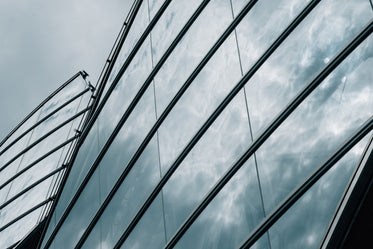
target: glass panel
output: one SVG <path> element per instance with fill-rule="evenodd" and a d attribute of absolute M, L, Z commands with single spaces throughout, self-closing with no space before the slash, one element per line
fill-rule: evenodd
<path fill-rule="evenodd" d="M 46 200 L 46 195 L 52 179 L 49 179 L 37 186 L 20 197 L 5 207 L 1 210 L 0 223 L 0 227 L 5 225 L 12 220 L 30 209 L 45 200 Z"/>
<path fill-rule="evenodd" d="M 97 168 L 93 176 L 83 191 L 81 195 L 68 217 L 55 237 L 57 249 L 62 246 L 73 247 L 78 240 L 81 233 L 75 231 L 84 231 L 98 209 L 98 206 L 87 204 L 90 203 L 96 203 L 101 204 L 112 188 L 117 179 L 148 132 L 155 121 L 155 113 L 153 88 L 149 88 L 142 98 L 132 114 L 119 133 Z M 84 206 L 84 215 L 81 214 L 81 211 Z M 69 240 L 69 244 L 66 244 L 66 240 Z M 155 160 L 159 160 L 156 156 Z"/>
<path fill-rule="evenodd" d="M 370 69 L 373 61 L 373 37 L 372 35 L 364 42 L 331 74 L 323 82 L 273 134 L 262 146 L 257 153 L 258 165 L 261 178 L 264 202 L 266 210 L 270 211 L 319 164 L 343 141 L 360 125 L 373 115 L 373 73 Z"/>
<path fill-rule="evenodd" d="M 126 38 L 123 44 L 116 61 L 114 65 L 113 69 L 105 86 L 104 91 L 102 97 L 105 95 L 109 87 L 110 87 L 121 68 L 123 64 L 126 60 L 128 56 L 131 52 L 138 40 L 141 36 L 145 30 L 148 24 L 148 8 L 147 1 L 143 1 L 137 14 Z M 130 68 L 128 68 L 127 72 L 130 72 Z"/>
<path fill-rule="evenodd" d="M 250 158 L 242 168 L 231 180 L 204 211 L 193 224 L 181 239 L 175 248 L 209 248 L 213 249 L 222 248 L 236 248 L 238 245 L 247 235 L 264 217 L 262 201 L 260 197 L 260 192 L 254 158 Z M 269 248 L 267 239 L 265 236 L 259 244 L 257 248 Z"/>
<path fill-rule="evenodd" d="M 5 183 L 9 178 L 16 174 L 16 172 L 21 161 L 21 158 L 19 158 L 16 160 L 4 170 L 0 173 L 1 184 Z M 10 191 L 10 184 L 7 185 L 7 186 L 0 190 L 0 203 L 3 203 L 7 199 L 9 191 Z"/>
<path fill-rule="evenodd" d="M 33 147 L 21 156 L 22 160 L 18 168 L 17 172 L 21 170 L 28 165 L 46 153 L 52 148 L 56 145 L 60 144 L 64 142 L 75 135 L 73 128 L 76 128 L 81 118 L 81 115 L 74 120 L 62 127 L 58 130 L 49 136 Z"/>
<path fill-rule="evenodd" d="M 137 225 L 132 233 L 121 247 L 123 249 L 127 248 L 130 249 L 134 248 L 149 249 L 162 248 L 165 244 L 165 230 L 163 216 L 161 215 L 162 211 L 162 201 L 160 195 L 154 200 L 152 204 L 149 208 L 147 212 L 149 215 L 144 216 Z M 147 233 L 152 230 L 151 234 Z M 132 236 L 135 234 L 137 236 Z"/>
<path fill-rule="evenodd" d="M 24 149 L 29 145 L 29 141 L 32 133 L 29 133 L 22 138 L 16 143 L 2 154 L 0 157 L 0 167 L 2 167 L 9 163 L 10 159 L 11 160 L 17 155 Z M 18 164 L 15 166 L 14 162 L 10 164 L 3 170 L 2 170 L 0 175 L 7 175 L 8 177 L 8 173 L 2 173 L 10 170 L 7 168 L 17 168 Z"/>
<path fill-rule="evenodd" d="M 157 111 L 160 115 L 167 105 L 191 73 L 230 23 L 232 19 L 230 9 L 229 0 L 212 0 L 186 34 L 183 39 L 175 49 L 155 78 L 156 90 Z"/>
<path fill-rule="evenodd" d="M 368 22 L 371 17 L 371 10 L 365 7 L 369 7 L 367 1 L 363 0 L 354 1 L 344 0 L 329 0 L 327 1 L 321 1 L 316 7 L 269 59 L 254 76 L 246 86 L 246 91 L 248 104 L 253 132 L 254 138 L 258 135 L 274 117 L 295 95 L 306 83 L 310 81 L 341 48 Z M 248 58 L 245 54 L 253 54 L 251 50 L 244 48 L 244 44 L 251 44 L 241 37 L 239 31 L 238 35 L 242 56 L 243 64 L 250 64 L 254 61 Z M 260 51 L 269 45 L 262 47 L 255 43 L 249 46 L 256 51 Z M 268 29 L 270 34 L 279 32 L 272 32 Z M 257 42 L 263 44 L 260 39 Z M 272 2 L 277 4 L 277 0 Z M 241 31 L 246 32 L 246 28 Z M 271 40 L 275 37 L 271 35 Z M 247 38 L 252 40 L 251 36 Z M 276 25 L 272 26 L 277 29 Z"/>
<path fill-rule="evenodd" d="M 17 138 L 25 131 L 37 122 L 38 119 L 39 121 L 40 109 L 35 113 L 20 127 L 15 132 L 12 136 L 8 138 L 4 144 L 0 147 L 0 151 L 1 151 L 6 148 L 9 144 Z M 7 154 L 9 150 L 18 151 L 26 147 L 27 143 L 25 141 L 29 140 L 26 138 L 25 139 L 23 142 L 18 142 L 22 144 L 22 146 L 17 149 L 13 148 L 15 145 L 7 150 L 5 153 L 0 156 L 1 163 L 2 162 L 4 162 L 3 159 L 4 161 L 3 157 Z M 31 135 L 27 135 L 24 137 L 29 137 Z M 15 152 L 11 153 L 14 154 L 14 153 Z"/>
<path fill-rule="evenodd" d="M 130 66 L 127 74 L 125 74 L 117 86 L 100 114 L 98 123 L 96 121 L 98 132 L 94 128 L 83 144 L 76 158 L 67 182 L 59 200 L 56 210 L 57 219 L 59 219 L 75 192 L 78 188 L 98 154 L 94 149 L 97 149 L 96 145 L 99 145 L 98 149 L 101 150 L 102 146 L 106 141 L 110 135 L 131 101 L 137 92 L 140 86 L 144 81 L 147 74 L 151 70 L 150 49 L 150 44 L 148 39 L 135 57 Z M 152 115 L 145 116 L 149 113 L 144 110 L 141 119 L 137 120 L 138 124 L 132 125 L 136 128 L 129 128 L 128 135 L 122 135 L 123 137 L 134 135 L 133 132 L 140 132 L 142 137 L 146 135 L 145 130 L 137 131 L 140 127 L 147 126 L 149 121 L 154 120 L 154 109 L 152 109 Z M 136 148 L 135 144 L 128 145 L 128 153 Z M 147 106 L 148 110 L 154 103 L 154 101 L 145 100 L 152 104 Z M 138 139 L 141 137 L 135 137 L 127 139 Z M 139 118 L 137 113 L 134 117 Z M 111 178 L 108 182 L 113 183 Z M 153 98 L 153 91 L 150 96 Z M 121 156 L 127 156 L 127 154 Z"/>
<path fill-rule="evenodd" d="M 202 199 L 208 190 L 243 151 L 245 147 L 249 145 L 250 141 L 249 127 L 245 105 L 243 92 L 241 92 L 216 121 L 206 134 L 185 159 L 180 166 L 164 187 L 158 198 L 163 198 L 164 202 L 164 208 L 159 210 L 159 213 L 147 211 L 142 219 L 148 220 L 155 219 L 155 216 L 163 217 L 163 209 L 166 222 L 165 228 L 168 241 L 176 230 L 195 207 Z M 151 239 L 159 235 L 146 226 L 141 229 L 135 229 L 130 235 L 128 241 L 137 241 L 144 237 Z M 259 212 L 261 218 L 263 214 Z M 153 203 L 151 205 L 159 205 Z"/>
<path fill-rule="evenodd" d="M 11 226 L 0 232 L 0 248 L 7 248 L 20 240 L 26 235 L 36 226 L 38 219 L 38 217 L 43 207 L 41 207 L 15 223 L 11 225 Z"/>
<path fill-rule="evenodd" d="M 316 183 L 272 226 L 269 232 L 273 248 L 305 248 L 303 249 L 319 248 L 321 241 L 334 214 L 338 204 L 350 178 L 362 155 L 364 148 L 368 141 L 370 135 L 361 141 Z"/>
<path fill-rule="evenodd" d="M 155 186 L 159 180 L 160 174 L 159 169 L 157 140 L 153 138 L 136 163 L 118 190 L 118 191 L 106 209 L 82 248 L 113 248 L 113 246 L 136 213 L 150 192 Z"/>
<path fill-rule="evenodd" d="M 152 46 L 153 60 L 154 66 L 162 56 L 176 36 L 199 5 L 201 1 L 199 0 L 173 0 L 156 25 L 151 33 L 152 37 Z"/>
<path fill-rule="evenodd" d="M 79 172 L 80 167 L 72 167 L 69 177 L 65 185 L 61 195 L 58 203 L 56 206 L 55 212 L 53 212 L 51 221 L 46 232 L 41 248 L 43 248 L 46 242 L 49 237 L 62 214 L 62 213 L 66 207 L 67 203 L 70 199 L 69 199 L 75 192 L 69 192 L 74 190 L 71 189 L 77 189 L 80 182 L 77 181 L 78 178 L 82 178 L 85 176 Z M 95 159 L 99 152 L 98 145 L 98 123 L 96 122 L 92 128 L 90 135 L 88 135 L 84 143 L 81 147 L 79 151 L 78 155 L 73 165 L 85 165 L 88 161 L 91 162 Z"/>
<path fill-rule="evenodd" d="M 147 1 L 149 5 L 150 19 L 153 19 L 154 15 L 155 15 L 161 6 L 165 1 L 163 0 L 147 0 Z"/>
<path fill-rule="evenodd" d="M 68 147 L 71 145 L 69 144 L 55 152 L 22 174 L 11 182 L 12 188 L 9 194 L 10 197 L 16 194 L 31 185 L 51 172 L 57 168 L 62 166 L 62 163 L 65 158 Z"/>
<path fill-rule="evenodd" d="M 82 98 L 77 99 L 46 120 L 34 129 L 33 129 L 31 138 L 29 144 L 31 144 L 61 124 L 67 120 L 72 117 L 80 111 L 87 107 L 88 101 L 90 97 L 90 93 L 86 93 Z M 42 114 L 50 107 L 47 106 L 41 110 Z M 77 129 L 78 124 L 77 122 L 75 127 L 72 127 L 72 132 L 74 128 Z M 81 119 L 83 115 L 76 118 Z M 65 135 L 67 136 L 69 134 L 69 130 Z M 49 145 L 57 144 L 56 142 Z M 85 102 L 81 101 L 85 99 Z"/>
<path fill-rule="evenodd" d="M 240 74 L 236 48 L 233 35 L 227 40 L 221 47 L 202 71 L 172 110 L 167 118 L 159 129 L 159 138 L 161 158 L 162 172 L 165 172 L 175 158 L 181 151 L 187 143 L 202 125 L 208 117 L 238 81 Z"/>
<path fill-rule="evenodd" d="M 80 76 L 78 76 L 74 81 L 69 84 L 58 93 L 50 100 L 45 104 L 42 111 L 41 112 L 40 119 L 57 108 L 81 92 L 88 87 L 88 86 L 84 79 Z"/>

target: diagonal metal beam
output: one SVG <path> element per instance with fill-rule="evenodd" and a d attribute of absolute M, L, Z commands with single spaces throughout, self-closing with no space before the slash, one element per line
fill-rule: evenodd
<path fill-rule="evenodd" d="M 348 152 L 362 139 L 373 129 L 373 117 L 372 117 L 366 122 L 349 138 L 323 163 L 298 187 L 273 211 L 252 231 L 248 237 L 239 247 L 241 249 L 245 248 L 249 248 L 254 245 L 257 240 L 279 219 L 280 219 L 285 212 L 298 200 L 331 168 Z"/>
<path fill-rule="evenodd" d="M 0 186 L 0 190 L 4 188 L 6 186 L 11 182 L 17 178 L 22 174 L 34 166 L 47 157 L 60 149 L 66 145 L 73 141 L 79 137 L 79 134 L 71 138 L 54 148 L 50 151 L 45 154 L 18 172 L 2 184 Z"/>
<path fill-rule="evenodd" d="M 119 248 L 134 228 L 151 204 L 173 173 L 174 173 L 183 160 L 193 147 L 207 130 L 224 109 L 236 95 L 246 83 L 269 57 L 286 38 L 301 20 L 302 19 L 296 18 L 297 22 L 291 24 L 276 40 L 257 62 L 249 71 L 238 83 L 209 118 L 192 139 L 174 162 L 158 184 L 154 189 L 124 232 L 119 240 L 114 248 Z M 310 12 L 312 8 L 316 5 L 318 1 L 313 1 L 308 7 L 307 12 Z M 234 30 L 235 26 L 231 28 Z"/>
<path fill-rule="evenodd" d="M 25 131 L 14 140 L 7 145 L 0 153 L 0 157 L 3 154 L 12 146 L 18 141 L 32 130 L 38 126 L 53 115 L 72 102 L 83 95 L 91 89 L 87 88 L 57 108 L 40 120 L 33 125 Z"/>
<path fill-rule="evenodd" d="M 91 108 L 90 106 L 86 108 L 77 113 L 59 125 L 54 128 L 50 131 L 35 141 L 31 144 L 16 155 L 6 163 L 0 168 L 0 172 L 7 168 L 7 167 L 19 157 L 41 142 L 42 141 L 67 124 L 83 114 Z"/>
<path fill-rule="evenodd" d="M 45 176 L 41 178 L 34 183 L 29 186 L 18 193 L 11 198 L 0 205 L 0 210 L 4 208 L 17 199 L 24 194 L 40 184 L 54 175 L 62 170 L 66 168 L 66 165 L 62 165 L 62 166 L 54 170 Z"/>
<path fill-rule="evenodd" d="M 118 123 L 113 133 L 107 142 L 108 145 L 103 147 L 107 150 L 102 150 L 91 167 L 90 172 L 86 175 L 90 178 L 95 170 L 98 166 L 101 160 L 112 142 L 121 128 L 127 120 L 130 115 L 145 92 L 148 88 L 155 76 L 164 64 L 173 51 L 187 32 L 192 25 L 208 4 L 211 0 L 204 0 L 189 19 L 176 37 L 161 58 L 151 72 L 134 98 Z M 77 244 L 75 248 L 80 248 L 83 244 L 89 234 L 98 220 L 105 208 L 108 204 L 112 198 L 114 194 L 109 194 L 103 203 L 88 227 Z M 83 183 L 79 189 L 83 189 L 86 184 L 83 180 Z M 77 191 L 80 196 L 81 191 Z"/>
<path fill-rule="evenodd" d="M 19 220 L 31 213 L 37 209 L 54 200 L 56 198 L 53 196 L 49 198 L 33 207 L 17 217 L 0 228 L 0 232 L 1 232 Z"/>
<path fill-rule="evenodd" d="M 254 141 L 247 150 L 225 174 L 210 191 L 204 199 L 187 219 L 165 247 L 166 248 L 173 248 L 177 242 L 192 224 L 208 205 L 235 174 L 253 154 L 267 139 L 286 119 L 302 102 L 316 88 L 354 49 L 370 35 L 373 29 L 373 21 L 371 21 L 357 36 L 330 61 L 312 81 L 308 83 L 290 103 L 286 107 Z"/>
<path fill-rule="evenodd" d="M 78 76 L 83 74 L 82 73 L 81 71 L 77 73 L 64 83 L 56 90 L 50 95 L 41 103 L 29 114 L 7 135 L 0 143 L 0 148 L 21 126 L 33 115 L 46 103 L 52 98 L 65 87 L 78 77 Z"/>
<path fill-rule="evenodd" d="M 139 39 L 129 55 L 103 98 L 87 124 L 84 128 L 76 150 L 73 152 L 72 159 L 69 165 L 73 165 L 75 159 L 80 148 L 99 115 L 105 104 L 126 70 L 149 34 L 165 11 L 172 0 L 166 0 L 159 9 Z M 48 248 L 63 222 L 67 218 L 67 214 L 68 213 L 64 212 L 45 245 L 44 248 Z M 61 183 L 60 188 L 56 196 L 57 201 L 53 203 L 51 210 L 53 213 L 58 200 L 60 195 L 69 175 L 71 167 L 68 167 L 67 171 L 64 176 Z M 134 10 L 134 14 L 131 19 L 133 23 L 133 21 L 143 1 L 139 0 Z M 45 234 L 45 231 L 49 225 L 49 220 L 47 225 L 43 233 Z"/>

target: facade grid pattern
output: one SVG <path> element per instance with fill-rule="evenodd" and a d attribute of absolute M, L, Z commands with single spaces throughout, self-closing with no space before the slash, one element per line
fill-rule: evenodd
<path fill-rule="evenodd" d="M 99 80 L 93 104 L 67 119 L 66 124 L 81 114 L 89 113 L 67 163 L 60 166 L 39 181 L 64 171 L 50 198 L 55 199 L 44 216 L 48 215 L 38 248 L 239 248 L 332 248 L 333 228 L 342 206 L 366 167 L 372 152 L 373 106 L 373 11 L 369 0 L 278 0 L 135 0 L 132 6 Z M 19 158 L 13 155 L 0 169 L 5 169 Z M 65 145 L 53 145 L 56 152 Z M 1 148 L 12 148 L 13 144 L 4 144 Z"/>

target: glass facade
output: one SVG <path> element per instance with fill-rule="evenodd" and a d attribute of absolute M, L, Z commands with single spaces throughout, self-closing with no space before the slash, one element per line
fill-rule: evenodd
<path fill-rule="evenodd" d="M 65 83 L 42 103 L 1 142 L 0 153 L 1 166 L 0 171 L 0 248 L 6 248 L 15 245 L 41 221 L 47 216 L 52 202 L 55 200 L 56 186 L 64 173 L 72 150 L 78 139 L 80 130 L 90 108 L 90 102 L 93 89 L 90 85 L 85 72 L 79 72 Z"/>
<path fill-rule="evenodd" d="M 373 13 L 369 0 L 279 0 L 136 0 L 125 22 L 127 26 L 122 33 L 123 42 L 115 45 L 115 54 L 106 72 L 107 78 L 99 82 L 97 104 L 83 130 L 59 187 L 38 246 L 42 248 L 262 248 L 320 248 L 344 194 L 349 188 L 362 159 L 372 152 L 367 149 L 371 142 L 373 123 Z M 3 160 L 10 175 L 22 170 L 21 162 L 29 163 L 39 156 L 39 148 L 20 157 Z M 44 123 L 32 131 L 39 137 L 47 130 L 57 126 L 64 117 Z M 18 181 L 27 184 L 21 187 L 7 190 L 0 197 L 6 202 L 9 195 L 33 183 L 26 175 Z M 36 141 L 33 137 L 24 136 L 24 142 L 16 142 L 11 148 L 18 152 Z M 1 214 L 11 210 L 28 209 L 22 204 L 16 202 L 1 210 Z M 52 107 L 40 109 L 38 118 L 31 117 L 22 127 L 43 117 Z M 46 158 L 55 166 L 60 148 Z M 51 137 L 52 142 L 45 140 L 45 146 L 56 145 L 66 141 Z M 32 206 L 41 201 L 33 196 L 27 201 Z M 3 219 L 13 219 L 9 214 Z"/>

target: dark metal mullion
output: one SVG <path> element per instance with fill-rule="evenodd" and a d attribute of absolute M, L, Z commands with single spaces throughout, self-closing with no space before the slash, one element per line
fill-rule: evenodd
<path fill-rule="evenodd" d="M 79 135 L 75 135 L 75 136 L 69 139 L 56 147 L 33 162 L 26 167 L 22 169 L 22 170 L 18 172 L 5 182 L 4 183 L 0 185 L 0 190 L 2 189 L 11 182 L 22 174 L 26 171 L 34 166 L 47 157 L 60 149 L 77 138 L 79 137 Z"/>
<path fill-rule="evenodd" d="M 298 187 L 279 205 L 254 229 L 243 243 L 238 247 L 242 249 L 245 248 L 249 248 L 267 231 L 277 220 L 281 218 L 284 213 L 298 200 L 330 169 L 348 152 L 362 139 L 373 129 L 373 116 L 368 121 L 363 124 L 356 132 L 342 143 L 336 151 L 323 163 Z"/>
<path fill-rule="evenodd" d="M 51 197 L 33 207 L 19 216 L 17 217 L 0 228 L 0 232 L 1 232 L 19 220 L 31 213 L 37 209 L 41 207 L 49 202 L 54 200 L 54 197 Z"/>
<path fill-rule="evenodd" d="M 197 9 L 187 22 L 174 40 L 153 69 L 138 92 L 135 97 L 132 101 L 113 132 L 110 137 L 93 164 L 90 171 L 87 175 L 88 177 L 87 181 L 83 181 L 79 189 L 76 193 L 78 194 L 77 199 L 87 183 L 89 179 L 94 172 L 102 158 L 118 133 L 130 115 L 156 75 L 172 52 L 204 9 L 211 0 L 204 0 Z M 81 237 L 75 248 L 80 248 L 97 222 L 99 218 L 110 201 L 113 197 L 117 189 L 114 186 L 113 189 L 108 195 L 93 219 Z M 140 145 L 141 149 L 136 154 L 140 155 L 154 134 L 150 135 L 148 133 L 149 141 Z M 76 203 L 74 201 L 72 204 Z"/>
<path fill-rule="evenodd" d="M 207 130 L 214 121 L 240 90 L 251 77 L 260 67 L 296 26 L 296 21 L 294 21 L 280 36 L 249 71 L 240 81 L 214 112 L 196 134 L 184 149 L 178 157 L 174 162 L 158 184 L 154 189 L 138 212 L 120 238 L 115 247 L 115 248 L 119 248 L 130 233 L 134 228 L 146 211 L 173 173 L 193 147 Z M 308 6 L 311 8 L 305 10 L 310 11 L 316 5 L 318 1 L 314 1 Z M 300 23 L 299 18 L 296 18 L 297 22 Z M 231 28 L 234 30 L 235 26 Z"/>
<path fill-rule="evenodd" d="M 205 198 L 182 225 L 170 241 L 164 248 L 172 248 L 202 212 L 225 185 L 254 153 L 266 140 L 284 121 L 302 102 L 344 59 L 363 41 L 369 36 L 373 29 L 373 21 L 371 21 L 339 54 L 334 57 L 310 83 L 306 85 L 303 89 L 273 121 L 253 143 L 248 149 L 226 173 L 210 191 Z"/>
<path fill-rule="evenodd" d="M 80 75 L 83 73 L 79 72 L 77 73 L 64 83 L 56 90 L 51 94 L 30 113 L 8 134 L 0 143 L 0 148 L 9 138 L 9 137 L 13 135 L 15 131 L 17 131 L 30 117 L 34 114 L 46 103 L 52 98 L 60 91 L 70 83 L 74 80 Z"/>
<path fill-rule="evenodd" d="M 100 99 L 102 95 L 108 80 L 117 59 L 120 53 L 122 47 L 132 25 L 135 19 L 136 18 L 131 18 L 132 14 L 135 17 L 138 11 L 140 6 L 141 6 L 142 0 L 135 0 L 131 7 L 130 11 L 126 18 L 125 22 L 123 26 L 125 25 L 124 30 L 113 52 L 113 47 L 109 55 L 109 57 L 107 61 L 108 62 L 108 66 L 104 74 L 100 84 L 98 88 L 97 94 L 95 96 L 95 100 L 93 104 L 92 110 L 90 112 L 88 116 L 88 120 L 92 116 L 96 109 Z M 114 47 L 116 43 L 119 37 L 119 35 L 114 45 Z M 131 14 L 132 11 L 136 11 L 132 13 Z M 138 5 L 138 8 L 135 7 Z M 110 55 L 112 55 L 111 57 L 110 59 Z"/>
<path fill-rule="evenodd" d="M 72 156 L 72 160 L 69 165 L 73 164 L 77 154 L 80 147 L 83 143 L 89 132 L 93 126 L 103 107 L 124 73 L 147 37 L 162 15 L 172 0 L 166 0 L 162 5 L 149 24 L 127 58 L 105 95 L 95 111 L 89 121 L 86 125 L 79 140 L 79 145 L 78 143 L 77 148 Z M 57 232 L 62 224 L 60 221 L 66 219 L 68 213 L 64 213 L 57 224 L 47 242 L 44 248 L 48 248 Z M 55 207 L 64 185 L 65 184 L 70 171 L 70 166 L 61 182 L 60 190 L 57 194 L 57 201 L 53 204 L 52 208 L 52 212 L 54 211 Z M 135 10 L 137 12 L 140 6 L 139 4 Z M 44 229 L 46 230 L 48 226 Z M 49 226 L 49 220 L 48 223 Z"/>
<path fill-rule="evenodd" d="M 38 126 L 50 117 L 69 104 L 86 93 L 88 90 L 89 92 L 89 88 L 87 88 L 75 96 L 71 99 L 66 102 L 50 113 L 36 123 L 28 129 L 25 131 L 13 141 L 9 144 L 0 152 L 0 156 L 6 151 L 13 145 L 28 133 L 32 130 Z"/>
<path fill-rule="evenodd" d="M 20 152 L 5 164 L 0 168 L 0 172 L 2 171 L 19 157 L 28 151 L 36 145 L 55 132 L 73 120 L 84 113 L 92 107 L 87 107 L 62 123 L 47 133 L 31 144 Z"/>
<path fill-rule="evenodd" d="M 8 200 L 2 204 L 0 206 L 0 210 L 4 208 L 18 198 L 41 183 L 55 174 L 66 168 L 66 165 L 62 165 L 62 166 L 56 169 L 45 176 L 41 178 L 37 181 L 21 191 Z"/>

